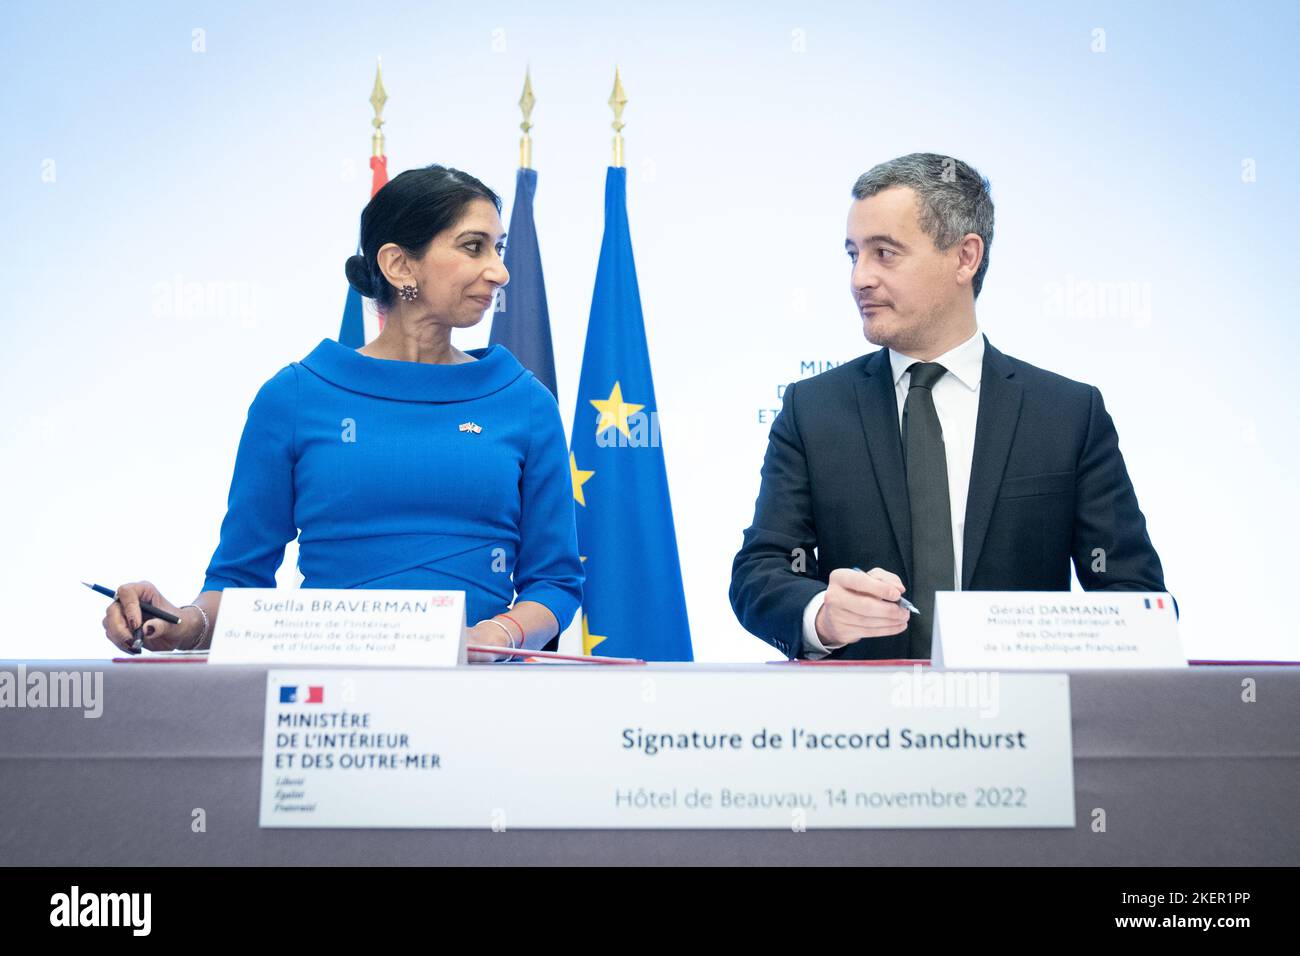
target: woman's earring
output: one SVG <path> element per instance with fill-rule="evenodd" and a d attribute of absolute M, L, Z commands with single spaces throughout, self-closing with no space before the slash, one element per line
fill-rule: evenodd
<path fill-rule="evenodd" d="M 417 298 L 418 290 L 417 286 L 407 285 L 403 285 L 398 292 L 403 300 L 408 302 L 413 301 Z"/>

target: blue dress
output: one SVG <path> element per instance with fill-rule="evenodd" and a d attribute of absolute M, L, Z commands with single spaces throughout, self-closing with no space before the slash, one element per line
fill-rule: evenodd
<path fill-rule="evenodd" d="M 327 339 L 300 362 L 290 364 L 265 383 L 251 405 L 239 446 L 220 542 L 209 565 L 203 591 L 235 587 L 272 587 L 288 541 L 297 536 L 303 587 L 465 590 L 469 625 L 507 610 L 513 598 L 544 604 L 564 630 L 579 606 L 584 575 L 578 554 L 569 460 L 558 407 L 551 393 L 499 344 L 469 352 L 477 361 L 449 366 L 376 359 Z"/>

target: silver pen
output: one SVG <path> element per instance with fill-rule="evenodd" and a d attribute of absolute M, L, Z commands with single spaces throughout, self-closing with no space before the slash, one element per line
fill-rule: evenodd
<path fill-rule="evenodd" d="M 921 614 L 920 610 L 905 597 L 901 596 L 898 600 L 890 603 L 894 603 L 913 614 Z M 863 572 L 860 567 L 854 566 L 852 570 Z"/>

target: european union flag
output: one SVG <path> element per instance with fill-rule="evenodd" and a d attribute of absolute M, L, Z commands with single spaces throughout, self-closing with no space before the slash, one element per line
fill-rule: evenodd
<path fill-rule="evenodd" d="M 607 173 L 604 232 L 586 341 L 571 443 L 571 467 L 576 507 L 579 548 L 586 573 L 582 617 L 584 653 L 661 660 L 689 661 L 693 657 L 657 410 L 626 211 L 626 169 L 610 168 Z"/>
<path fill-rule="evenodd" d="M 558 398 L 549 316 L 539 248 L 533 214 L 533 199 L 536 191 L 537 175 L 534 169 L 520 168 L 517 174 L 516 192 L 508 231 L 509 236 L 504 260 L 510 279 L 508 286 L 498 293 L 498 310 L 494 315 L 489 344 L 502 344 Z"/>

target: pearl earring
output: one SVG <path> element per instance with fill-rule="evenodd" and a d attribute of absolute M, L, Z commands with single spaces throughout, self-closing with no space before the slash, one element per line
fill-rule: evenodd
<path fill-rule="evenodd" d="M 410 285 L 403 285 L 399 291 L 401 298 L 405 301 L 409 302 L 415 300 L 418 294 L 418 287 Z"/>

